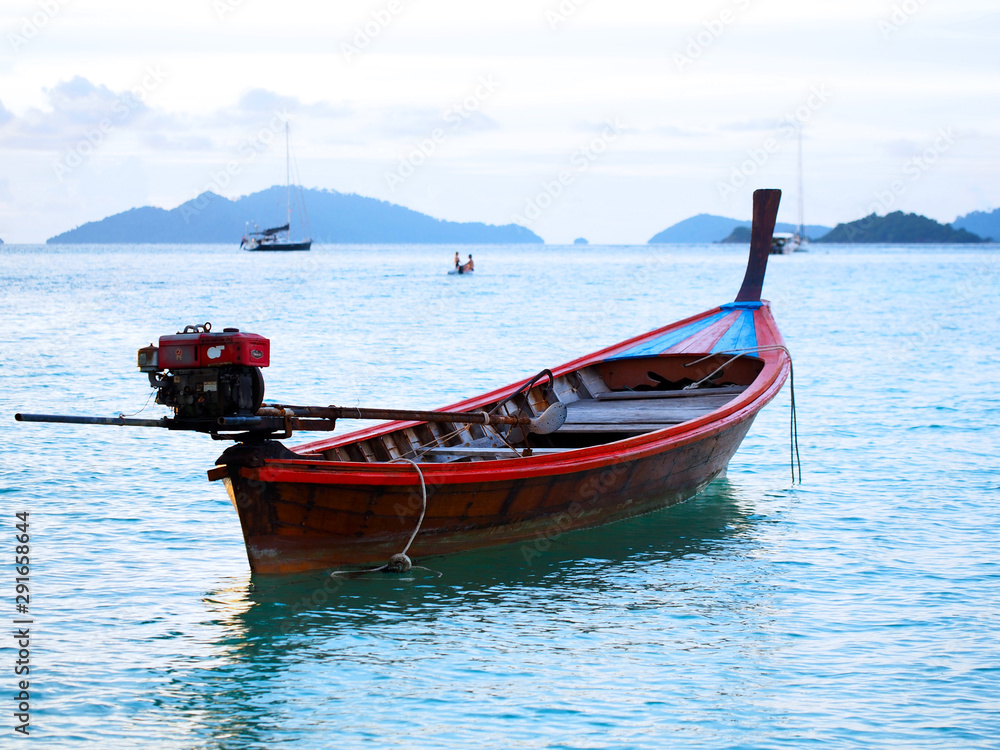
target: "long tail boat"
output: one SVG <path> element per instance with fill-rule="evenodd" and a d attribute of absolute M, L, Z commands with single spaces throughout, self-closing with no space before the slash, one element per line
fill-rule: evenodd
<path fill-rule="evenodd" d="M 229 329 L 221 335 L 189 330 L 139 352 L 139 363 L 160 391 L 156 401 L 175 407 L 176 417 L 142 425 L 197 430 L 225 439 L 225 431 L 242 430 L 208 473 L 210 481 L 223 480 L 240 520 L 252 572 L 270 574 L 316 569 L 369 567 L 393 558 L 405 570 L 410 559 L 451 554 L 486 546 L 544 540 L 570 530 L 592 527 L 656 510 L 691 498 L 725 470 L 759 411 L 776 396 L 790 373 L 791 359 L 761 291 L 780 197 L 780 190 L 756 190 L 749 263 L 736 300 L 606 348 L 529 378 L 436 411 L 424 412 L 264 404 L 259 367 L 268 365 L 267 339 Z M 273 438 L 287 438 L 297 429 L 331 429 L 337 418 L 393 418 L 374 427 L 290 448 Z M 214 343 L 214 356 L 228 365 L 214 370 L 197 360 L 199 350 L 184 345 L 189 338 Z M 71 421 L 108 424 L 138 424 L 137 420 L 16 415 L 26 421 Z M 167 366 L 199 368 L 177 372 L 202 373 L 182 391 L 160 372 Z M 219 393 L 227 404 L 220 414 L 204 411 L 205 399 Z"/>

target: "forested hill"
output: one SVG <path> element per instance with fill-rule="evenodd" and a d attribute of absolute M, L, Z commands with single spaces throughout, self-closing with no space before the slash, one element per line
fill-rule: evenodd
<path fill-rule="evenodd" d="M 957 229 L 964 229 L 985 238 L 990 238 L 994 241 L 1000 241 L 1000 208 L 989 212 L 974 211 L 958 218 L 950 224 Z"/>
<path fill-rule="evenodd" d="M 825 243 L 974 243 L 987 241 L 982 238 L 963 229 L 956 229 L 920 215 L 897 211 L 884 216 L 873 214 L 852 222 L 839 224 L 827 234 L 813 241 Z"/>
<path fill-rule="evenodd" d="M 283 225 L 286 220 L 286 188 L 277 186 L 233 200 L 208 192 L 171 210 L 149 207 L 134 208 L 84 225 L 50 238 L 47 243 L 224 243 L 239 244 L 249 222 L 262 228 Z M 511 244 L 543 242 L 542 238 L 526 228 L 515 224 L 497 225 L 445 221 L 387 202 L 353 194 L 312 189 L 301 191 L 314 243 L 428 243 Z M 292 212 L 292 239 L 307 236 L 297 211 Z"/>
<path fill-rule="evenodd" d="M 660 232 L 650 239 L 648 244 L 697 243 L 710 243 L 725 242 L 736 227 L 751 227 L 751 220 L 741 220 L 708 214 L 699 214 L 675 224 Z M 818 225 L 808 225 L 804 228 L 807 237 L 816 238 L 830 231 L 830 227 Z M 797 232 L 797 226 L 779 222 L 775 227 L 776 232 Z"/>

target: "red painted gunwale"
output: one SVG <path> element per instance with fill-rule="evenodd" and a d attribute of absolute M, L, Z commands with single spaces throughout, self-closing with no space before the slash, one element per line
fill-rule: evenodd
<path fill-rule="evenodd" d="M 455 464 L 420 463 L 425 481 L 436 485 L 489 483 L 592 470 L 654 455 L 703 440 L 750 419 L 779 392 L 790 372 L 790 358 L 785 350 L 770 347 L 784 347 L 784 342 L 770 311 L 770 304 L 764 300 L 759 308 L 753 311 L 759 357 L 765 365 L 751 386 L 727 404 L 702 417 L 653 432 L 610 443 L 567 451 L 563 453 Z M 241 477 L 265 482 L 357 486 L 391 485 L 396 486 L 419 485 L 419 479 L 411 466 L 405 463 L 369 463 L 334 461 L 306 456 L 335 447 L 367 439 L 420 423 L 412 421 L 395 421 L 291 448 L 295 452 L 303 455 L 303 459 L 267 459 L 263 468 L 240 468 Z M 722 311 L 720 306 L 666 326 L 615 344 L 552 369 L 556 377 L 598 363 L 632 347 Z M 447 411 L 471 411 L 510 395 L 527 381 L 527 379 L 442 408 Z M 697 337 L 706 344 L 704 353 L 708 355 L 712 348 L 710 331 L 721 333 L 726 328 L 714 325 Z"/>

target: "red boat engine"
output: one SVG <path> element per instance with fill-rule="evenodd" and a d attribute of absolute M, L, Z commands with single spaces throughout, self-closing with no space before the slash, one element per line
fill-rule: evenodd
<path fill-rule="evenodd" d="M 151 345 L 138 350 L 137 361 L 139 369 L 148 374 L 151 386 L 157 389 L 156 403 L 173 408 L 178 422 L 192 420 L 191 428 L 202 429 L 213 426 L 220 417 L 246 417 L 254 415 L 261 406 L 264 396 L 264 382 L 261 368 L 269 365 L 269 340 L 256 334 L 240 332 L 237 328 L 226 328 L 220 333 L 212 332 L 211 323 L 187 327 L 177 334 L 160 337 L 158 346 Z"/>

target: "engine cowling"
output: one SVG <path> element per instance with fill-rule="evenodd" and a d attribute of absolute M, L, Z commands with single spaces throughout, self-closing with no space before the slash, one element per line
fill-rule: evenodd
<path fill-rule="evenodd" d="M 213 332 L 210 322 L 203 325 L 188 326 L 176 334 L 161 336 L 157 345 L 140 348 L 136 357 L 139 369 L 148 373 L 151 386 L 157 389 L 156 402 L 172 408 L 178 420 L 215 420 L 220 417 L 253 416 L 261 406 L 264 396 L 264 382 L 261 368 L 269 366 L 270 341 L 260 335 L 242 332 L 235 328 L 226 328 L 221 332 Z"/>

